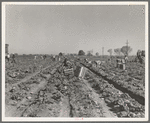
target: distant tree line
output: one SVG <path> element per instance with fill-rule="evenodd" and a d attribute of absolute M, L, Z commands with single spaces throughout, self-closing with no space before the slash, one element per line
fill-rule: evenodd
<path fill-rule="evenodd" d="M 132 48 L 129 46 L 124 46 L 121 48 L 117 48 L 113 50 L 114 49 L 108 49 L 107 53 L 108 51 L 110 55 L 111 57 L 113 53 L 119 56 L 123 54 L 124 55 L 128 55 L 132 52 Z M 83 50 L 79 50 L 78 55 L 81 56 L 85 55 L 85 53 Z M 86 52 L 88 53 L 86 55 L 88 56 L 92 56 L 94 55 L 90 52 Z M 97 56 L 99 56 L 99 53 L 97 52 L 94 54 Z"/>
<path fill-rule="evenodd" d="M 118 48 L 114 49 L 114 52 L 115 54 L 120 56 L 121 54 L 125 55 L 129 55 L 132 51 L 132 48 L 129 46 L 123 46 L 122 48 Z"/>

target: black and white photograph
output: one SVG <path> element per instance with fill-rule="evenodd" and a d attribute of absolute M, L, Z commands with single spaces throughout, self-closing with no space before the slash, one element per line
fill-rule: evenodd
<path fill-rule="evenodd" d="M 81 121 L 148 121 L 149 104 L 148 55 L 148 2 L 139 1 L 131 2 L 46 2 L 2 2 L 2 121 Z"/>

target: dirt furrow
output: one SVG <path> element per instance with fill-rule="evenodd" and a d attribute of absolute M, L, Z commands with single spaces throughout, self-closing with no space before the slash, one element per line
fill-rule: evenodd
<path fill-rule="evenodd" d="M 105 100 L 101 103 L 102 105 L 104 101 L 104 105 L 105 104 L 103 107 L 106 105 L 107 109 L 111 111 L 112 112 L 118 116 L 116 117 L 144 117 L 145 107 L 140 104 L 128 95 L 127 93 L 123 93 L 123 92 L 117 89 L 111 84 L 107 81 L 93 73 L 92 73 L 89 71 L 87 71 L 85 78 L 86 79 L 89 86 L 90 87 L 97 93 L 100 99 L 104 99 Z M 93 95 L 92 97 L 94 97 Z"/>
<path fill-rule="evenodd" d="M 91 87 L 88 83 L 87 80 L 83 79 L 82 78 L 82 82 L 86 85 L 84 86 L 87 91 L 90 90 L 91 90 L 89 94 L 91 99 L 99 106 L 97 107 L 101 107 L 102 108 L 104 117 L 117 117 L 116 114 L 115 114 L 109 110 L 109 109 L 108 105 L 107 107 L 105 101 L 101 98 L 99 96 Z"/>
<path fill-rule="evenodd" d="M 31 101 L 31 97 L 33 101 L 34 99 L 34 97 L 32 97 L 32 94 L 37 94 L 39 91 L 40 90 L 44 88 L 46 86 L 47 82 L 45 79 L 44 81 L 40 82 L 41 83 L 37 85 L 35 89 L 34 87 L 29 93 L 28 91 L 27 95 L 21 102 L 17 103 L 16 109 L 15 107 L 12 111 L 10 106 L 9 110 L 8 107 L 6 111 L 5 109 L 6 114 L 4 115 L 7 117 L 20 117 L 22 113 L 20 112 L 22 112 L 26 109 L 19 111 L 16 110 L 22 106 L 20 105 L 23 105 L 29 102 L 30 99 Z M 52 76 L 50 75 L 49 75 L 48 79 Z"/>
<path fill-rule="evenodd" d="M 59 117 L 70 117 L 70 106 L 69 99 L 66 95 L 65 97 L 63 97 L 61 102 L 60 103 L 61 108 Z"/>
<path fill-rule="evenodd" d="M 96 72 L 90 69 L 83 64 L 82 65 L 84 66 L 89 70 L 95 74 L 101 77 L 105 80 L 111 84 L 113 84 L 115 88 L 125 93 L 128 93 L 130 97 L 131 97 L 137 101 L 139 103 L 143 105 L 145 105 L 145 98 L 139 95 L 137 95 L 130 91 L 125 88 L 122 87 L 116 83 L 111 80 L 110 80 L 105 76 L 101 76 L 103 75 L 99 74 Z"/>
<path fill-rule="evenodd" d="M 15 86 L 21 83 L 23 83 L 27 81 L 38 74 L 42 71 L 46 70 L 47 69 L 56 65 L 57 64 L 59 63 L 55 63 L 53 64 L 48 66 L 39 71 L 36 72 L 26 77 L 20 81 L 19 81 L 16 83 L 12 84 L 12 86 Z"/>
<path fill-rule="evenodd" d="M 16 102 L 18 101 L 14 101 L 16 104 L 14 106 L 6 104 L 5 107 L 5 116 L 8 117 L 19 117 L 23 115 L 27 108 L 28 109 L 32 104 L 36 103 L 36 100 L 35 100 L 40 90 L 43 90 L 46 86 L 48 82 L 48 80 L 53 76 L 49 74 L 48 75 L 44 75 L 44 78 L 42 79 L 45 79 L 38 84 L 30 88 L 30 91 L 26 92 L 26 94 L 24 98 L 20 101 Z M 53 73 L 57 70 L 53 69 L 52 72 Z M 61 65 L 56 65 L 55 68 L 59 66 Z"/>

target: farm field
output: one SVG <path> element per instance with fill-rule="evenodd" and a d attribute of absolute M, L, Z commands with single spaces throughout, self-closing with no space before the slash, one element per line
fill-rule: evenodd
<path fill-rule="evenodd" d="M 126 70 L 121 70 L 123 69 L 116 68 L 116 63 L 112 62 L 106 62 L 102 64 L 100 68 L 96 68 L 88 65 L 89 64 L 83 63 L 83 64 L 91 70 L 97 74 L 98 74 L 104 78 L 104 79 L 109 81 L 110 83 L 114 83 L 118 88 L 122 88 L 122 90 L 127 91 L 132 95 L 137 97 L 142 104 L 144 104 L 145 96 L 145 65 L 143 64 L 132 62 L 130 64 L 130 62 L 126 64 Z"/>
<path fill-rule="evenodd" d="M 2 121 L 6 122 L 21 121 L 41 122 L 64 121 L 102 121 L 106 122 L 123 121 L 148 121 L 149 107 L 149 75 L 148 67 L 149 69 L 148 58 L 149 54 L 148 39 L 148 2 L 131 1 L 117 2 L 112 2 L 28 2 L 2 2 L 2 9 L 2 56 Z"/>
<path fill-rule="evenodd" d="M 8 117 L 116 117 L 136 117 L 141 118 L 145 117 L 145 69 L 144 64 L 136 63 L 128 63 L 125 71 L 115 67 L 116 63 L 112 61 L 113 62 L 108 62 L 107 60 L 98 68 L 91 67 L 89 64 L 85 63 L 81 60 L 76 60 L 76 58 L 69 58 L 74 67 L 74 72 L 79 65 L 81 67 L 86 66 L 86 71 L 84 79 L 79 79 L 77 76 L 73 75 L 66 76 L 63 71 L 63 59 L 60 61 L 53 61 L 50 57 L 45 60 L 40 59 L 34 60 L 33 58 L 27 57 L 17 57 L 16 60 L 17 64 L 14 65 L 6 63 L 5 72 L 5 116 Z"/>

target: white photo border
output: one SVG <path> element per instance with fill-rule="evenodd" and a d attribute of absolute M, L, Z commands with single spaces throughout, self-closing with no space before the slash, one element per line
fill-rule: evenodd
<path fill-rule="evenodd" d="M 148 70 L 149 66 L 148 61 L 149 53 L 148 46 L 149 48 L 148 39 L 148 2 L 143 1 L 133 2 L 129 1 L 125 2 L 121 2 L 115 1 L 117 2 L 112 2 L 106 1 L 108 2 L 2 2 L 1 6 L 2 10 L 2 121 L 40 121 L 38 122 L 42 121 L 46 122 L 47 121 L 81 121 L 79 122 L 86 121 L 148 121 L 149 119 L 149 104 L 148 106 L 149 98 L 149 90 L 148 92 L 149 86 L 149 72 Z M 50 117 L 46 117 L 42 118 L 38 117 L 37 118 L 23 117 L 5 117 L 5 30 L 6 32 L 5 25 L 5 6 L 7 5 L 145 5 L 145 49 L 146 53 L 145 62 L 145 100 L 145 118 L 91 118 L 63 118 L 57 117 L 59 118 Z"/>

